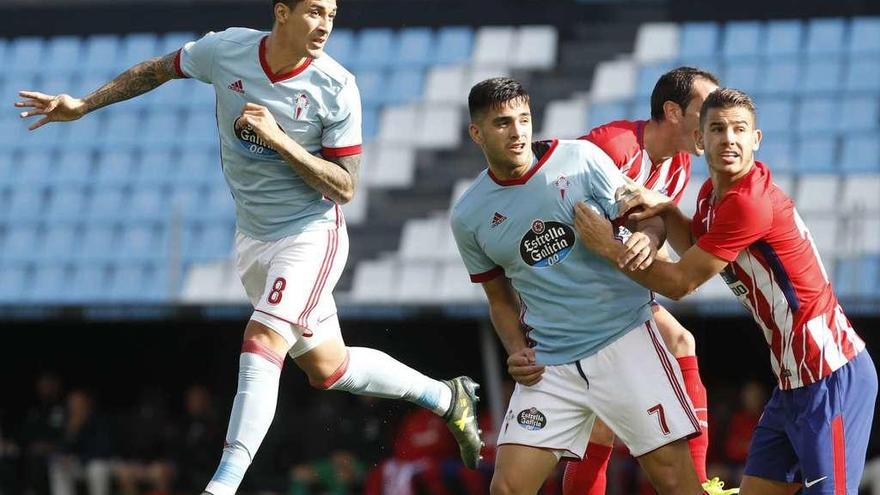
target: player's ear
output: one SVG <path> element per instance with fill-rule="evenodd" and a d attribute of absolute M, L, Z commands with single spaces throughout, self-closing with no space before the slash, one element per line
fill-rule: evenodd
<path fill-rule="evenodd" d="M 663 103 L 664 115 L 666 119 L 674 123 L 680 122 L 683 114 L 682 109 L 677 103 L 668 100 Z"/>
<path fill-rule="evenodd" d="M 275 21 L 282 24 L 286 22 L 290 14 L 290 8 L 283 2 L 279 2 L 274 5 L 274 9 Z"/>
<path fill-rule="evenodd" d="M 759 149 L 761 141 L 762 141 L 762 132 L 759 128 L 754 131 L 754 142 L 753 151 L 757 151 Z"/>
<path fill-rule="evenodd" d="M 695 141 L 696 149 L 700 151 L 705 151 L 703 143 L 703 135 L 701 127 L 697 127 L 693 132 L 693 137 Z"/>
<path fill-rule="evenodd" d="M 468 127 L 469 134 L 474 143 L 478 145 L 483 145 L 483 138 L 480 130 L 478 126 L 474 123 L 470 123 Z"/>

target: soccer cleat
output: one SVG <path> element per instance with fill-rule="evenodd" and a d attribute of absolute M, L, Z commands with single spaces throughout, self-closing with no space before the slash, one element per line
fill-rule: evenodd
<path fill-rule="evenodd" d="M 483 445 L 480 437 L 481 431 L 478 427 L 476 408 L 476 403 L 480 400 L 476 392 L 479 387 L 477 383 L 467 376 L 462 376 L 444 382 L 452 391 L 452 401 L 449 409 L 443 418 L 446 422 L 448 427 L 459 445 L 461 458 L 465 466 L 471 469 L 476 469 L 481 458 L 480 451 Z"/>
<path fill-rule="evenodd" d="M 724 482 L 717 477 L 708 480 L 702 484 L 705 493 L 709 495 L 737 495 L 741 489 L 738 488 L 724 489 Z"/>

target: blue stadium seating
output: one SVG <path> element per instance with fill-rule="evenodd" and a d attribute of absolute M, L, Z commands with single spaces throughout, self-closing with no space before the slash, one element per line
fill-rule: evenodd
<path fill-rule="evenodd" d="M 161 190 L 157 187 L 151 186 L 144 186 L 137 188 L 133 191 L 126 209 L 126 218 L 133 220 L 146 220 L 155 221 L 163 219 L 166 215 L 163 197 Z"/>
<path fill-rule="evenodd" d="M 386 93 L 385 76 L 382 70 L 362 70 L 357 72 L 357 83 L 361 96 L 362 104 L 365 108 L 370 107 L 375 107 L 381 104 L 385 93 Z"/>
<path fill-rule="evenodd" d="M 363 68 L 384 68 L 391 65 L 390 56 L 393 52 L 393 48 L 396 42 L 395 32 L 393 30 L 384 28 L 368 28 L 360 31 L 358 37 L 357 45 L 354 51 L 354 55 L 350 62 L 351 66 L 356 70 Z"/>
<path fill-rule="evenodd" d="M 80 261 L 90 261 L 105 262 L 113 259 L 118 250 L 118 234 L 117 229 L 114 225 L 107 223 L 92 222 L 86 224 L 84 231 L 80 238 L 80 244 L 74 251 L 73 255 Z"/>
<path fill-rule="evenodd" d="M 25 289 L 27 280 L 31 279 L 26 266 L 21 264 L 0 263 L 0 304 L 20 303 L 22 299 L 22 294 Z"/>
<path fill-rule="evenodd" d="M 37 149 L 25 150 L 21 151 L 18 156 L 18 169 L 15 179 L 17 183 L 26 187 L 41 186 L 48 183 L 53 171 L 53 153 L 48 150 L 36 148 Z"/>
<path fill-rule="evenodd" d="M 757 88 L 761 70 L 758 62 L 746 60 L 741 60 L 727 65 L 723 73 L 722 81 L 725 86 L 736 88 L 751 94 L 755 92 Z"/>
<path fill-rule="evenodd" d="M 158 41 L 158 54 L 167 54 L 182 48 L 185 43 L 196 40 L 200 37 L 194 33 L 188 32 L 170 32 L 161 36 Z"/>
<path fill-rule="evenodd" d="M 880 128 L 880 96 L 850 96 L 843 99 L 839 112 L 838 129 L 841 133 L 847 133 L 861 131 L 868 131 Z"/>
<path fill-rule="evenodd" d="M 844 79 L 844 87 L 847 91 L 854 92 L 859 92 L 864 91 L 869 92 L 880 93 L 880 57 L 860 56 L 850 60 Z"/>
<path fill-rule="evenodd" d="M 111 72 L 116 70 L 116 61 L 120 54 L 120 45 L 116 36 L 110 35 L 95 35 L 87 37 L 83 48 L 84 54 L 84 58 L 81 62 L 82 69 L 85 73 L 100 77 L 103 79 L 109 76 Z"/>
<path fill-rule="evenodd" d="M 160 224 L 152 222 L 137 222 L 128 224 L 122 229 L 117 258 L 125 260 L 160 262 L 165 261 L 168 255 L 168 239 L 167 230 Z"/>
<path fill-rule="evenodd" d="M 733 59 L 741 60 L 756 57 L 759 53 L 759 48 L 763 43 L 763 27 L 761 23 L 757 21 L 733 21 L 726 24 L 724 29 L 724 33 L 721 50 L 723 57 L 728 60 Z"/>
<path fill-rule="evenodd" d="M 396 70 L 392 73 L 382 94 L 381 101 L 385 104 L 399 104 L 412 102 L 421 98 L 423 90 L 424 80 L 424 73 L 418 69 L 409 68 Z"/>
<path fill-rule="evenodd" d="M 157 56 L 162 55 L 159 50 L 157 34 L 152 33 L 135 33 L 125 36 L 122 40 L 120 55 L 116 61 L 116 70 L 125 70 L 139 63 Z"/>
<path fill-rule="evenodd" d="M 880 18 L 876 17 L 858 17 L 853 19 L 850 30 L 850 34 L 848 48 L 849 53 L 856 55 L 880 55 Z"/>
<path fill-rule="evenodd" d="M 48 225 L 44 237 L 39 245 L 34 246 L 35 254 L 35 258 L 41 263 L 67 263 L 72 262 L 75 258 L 75 247 L 79 240 L 79 234 L 77 225 L 72 223 L 56 223 Z"/>
<path fill-rule="evenodd" d="M 91 198 L 85 212 L 87 219 L 93 222 L 98 221 L 118 220 L 124 215 L 127 204 L 126 195 L 121 187 L 112 187 L 109 185 L 104 185 L 98 188 Z"/>
<path fill-rule="evenodd" d="M 758 126 L 771 140 L 775 140 L 779 135 L 786 135 L 792 131 L 793 127 L 795 108 L 793 101 L 791 99 L 779 97 L 768 97 L 759 99 L 756 102 L 757 109 L 759 117 Z"/>
<path fill-rule="evenodd" d="M 46 208 L 45 216 L 48 221 L 75 220 L 81 217 L 86 205 L 86 192 L 84 188 L 68 185 L 67 186 L 55 188 L 51 191 Z"/>
<path fill-rule="evenodd" d="M 628 114 L 628 102 L 610 102 L 608 103 L 594 103 L 589 106 L 587 117 L 586 129 L 591 129 L 597 126 L 611 121 L 624 119 Z"/>
<path fill-rule="evenodd" d="M 836 127 L 836 117 L 838 110 L 837 101 L 830 97 L 816 97 L 802 100 L 798 109 L 796 126 L 797 130 L 803 134 L 816 133 L 826 133 L 834 131 Z"/>
<path fill-rule="evenodd" d="M 44 67 L 43 60 L 45 49 L 45 44 L 43 39 L 38 37 L 20 37 L 12 40 L 6 59 L 8 63 L 4 67 L 11 74 L 25 75 L 41 73 Z"/>
<path fill-rule="evenodd" d="M 63 187 L 68 186 L 83 185 L 91 182 L 92 178 L 93 158 L 91 151 L 70 149 L 60 151 L 54 173 L 50 179 L 52 184 Z"/>
<path fill-rule="evenodd" d="M 70 278 L 71 284 L 64 299 L 67 302 L 77 304 L 85 304 L 98 302 L 107 299 L 109 283 L 106 265 L 98 263 L 81 262 L 73 266 L 73 273 Z"/>
<path fill-rule="evenodd" d="M 69 290 L 66 283 L 68 276 L 65 265 L 58 263 L 40 263 L 35 266 L 32 285 L 24 293 L 24 299 L 35 303 L 48 304 L 55 304 L 60 303 L 65 296 L 66 291 Z"/>
<path fill-rule="evenodd" d="M 880 132 L 846 135 L 844 139 L 840 162 L 841 169 L 846 173 L 880 173 Z"/>
<path fill-rule="evenodd" d="M 150 186 L 148 187 L 170 185 L 176 177 L 176 173 L 180 167 L 175 161 L 176 156 L 170 148 L 166 147 L 157 150 L 155 146 L 147 150 L 142 153 L 135 179 L 136 187 Z"/>
<path fill-rule="evenodd" d="M 756 155 L 757 159 L 768 165 L 774 175 L 783 174 L 787 174 L 797 172 L 793 159 L 794 153 L 794 147 L 792 139 L 783 135 L 776 135 L 768 132 L 765 136 Z"/>
<path fill-rule="evenodd" d="M 844 48 L 844 41 L 846 33 L 846 24 L 844 20 L 840 18 L 818 18 L 809 20 L 807 28 L 807 54 L 812 57 L 824 55 L 836 55 L 841 53 Z"/>
<path fill-rule="evenodd" d="M 835 290 L 840 297 L 863 297 L 876 294 L 880 285 L 880 259 L 876 256 L 855 257 L 843 258 L 838 261 L 835 272 L 834 283 Z"/>
<path fill-rule="evenodd" d="M 4 238 L 3 248 L 0 251 L 0 261 L 8 262 L 18 262 L 33 260 L 35 246 L 39 245 L 41 238 L 41 233 L 38 226 L 32 223 L 25 224 L 16 217 L 15 223 L 8 224 Z"/>
<path fill-rule="evenodd" d="M 345 67 L 349 66 L 353 55 L 354 43 L 354 34 L 350 29 L 334 29 L 325 47 L 326 52 L 338 62 Z"/>
<path fill-rule="evenodd" d="M 762 46 L 762 54 L 768 59 L 773 59 L 774 62 L 781 58 L 786 58 L 793 57 L 799 54 L 802 49 L 803 43 L 803 24 L 798 20 L 774 20 L 767 23 L 765 35 L 765 40 Z"/>
<path fill-rule="evenodd" d="M 800 174 L 811 173 L 835 173 L 835 162 L 836 140 L 826 135 L 820 134 L 801 139 L 798 145 L 797 156 L 794 166 L 793 171 Z"/>
<path fill-rule="evenodd" d="M 82 43 L 80 38 L 76 36 L 58 36 L 50 39 L 46 45 L 46 52 L 44 62 L 44 67 L 43 74 L 62 75 L 68 75 L 79 71 L 80 67 L 81 53 Z"/>
<path fill-rule="evenodd" d="M 392 57 L 392 64 L 396 67 L 401 67 L 421 69 L 431 64 L 434 58 L 434 40 L 432 31 L 427 28 L 404 28 L 400 33 L 395 52 Z"/>
<path fill-rule="evenodd" d="M 833 57 L 822 57 L 821 59 L 808 61 L 805 66 L 803 71 L 801 83 L 797 86 L 803 93 L 818 94 L 830 94 L 835 92 L 840 88 L 842 69 L 842 65 L 840 61 Z"/>
<path fill-rule="evenodd" d="M 133 180 L 136 167 L 135 151 L 130 148 L 123 150 L 107 150 L 100 153 L 97 163 L 95 179 L 99 186 L 114 186 L 127 185 Z"/>
<path fill-rule="evenodd" d="M 464 63 L 469 61 L 472 53 L 474 40 L 474 34 L 472 29 L 468 27 L 444 27 L 439 30 L 437 44 L 435 52 L 434 64 L 457 64 Z"/>
<path fill-rule="evenodd" d="M 0 214 L 5 216 L 7 220 L 18 222 L 32 222 L 41 218 L 43 214 L 45 201 L 45 188 L 34 186 L 27 187 L 17 187 L 12 189 L 8 209 Z"/>
<path fill-rule="evenodd" d="M 635 96 L 639 97 L 650 96 L 656 83 L 660 76 L 672 68 L 674 68 L 668 63 L 658 63 L 654 64 L 649 64 L 640 67 L 637 83 Z"/>
<path fill-rule="evenodd" d="M 680 40 L 679 55 L 683 62 L 690 60 L 703 59 L 713 57 L 716 55 L 720 41 L 720 30 L 717 23 L 712 22 L 701 22 L 697 23 L 684 23 L 680 32 Z"/>

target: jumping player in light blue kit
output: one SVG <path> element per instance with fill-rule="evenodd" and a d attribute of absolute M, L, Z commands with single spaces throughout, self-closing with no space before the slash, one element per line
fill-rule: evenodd
<path fill-rule="evenodd" d="M 235 200 L 237 216 L 236 250 L 240 277 L 255 310 L 246 328 L 240 359 L 239 380 L 220 465 L 205 491 L 213 495 L 230 495 L 236 492 L 274 417 L 281 366 L 287 353 L 315 387 L 381 397 L 406 399 L 443 416 L 460 446 L 463 462 L 473 469 L 478 463 L 481 444 L 475 414 L 477 384 L 465 376 L 444 382 L 429 378 L 375 349 L 346 347 L 341 335 L 332 292 L 347 259 L 348 243 L 345 222 L 338 206 L 353 198 L 361 155 L 361 117 L 360 100 L 354 76 L 323 52 L 336 15 L 336 0 L 273 0 L 274 26 L 270 33 L 237 27 L 205 36 L 170 54 L 138 64 L 83 99 L 25 91 L 16 107 L 30 107 L 20 117 L 43 116 L 30 129 L 52 122 L 75 120 L 92 111 L 149 91 L 172 79 L 190 77 L 212 85 L 217 95 L 217 112 L 223 172 Z"/>
<path fill-rule="evenodd" d="M 578 244 L 573 226 L 573 205 L 584 201 L 609 218 L 618 217 L 614 193 L 625 182 L 622 175 L 604 151 L 588 141 L 554 141 L 533 143 L 528 94 L 517 81 L 496 77 L 473 86 L 469 97 L 471 138 L 481 147 L 489 164 L 453 208 L 451 225 L 459 250 L 473 281 L 482 284 L 488 298 L 492 322 L 509 356 L 509 371 L 517 382 L 499 437 L 495 472 L 491 486 L 492 495 L 535 494 L 561 457 L 583 458 L 593 421 L 599 416 L 624 442 L 640 462 L 660 494 L 693 495 L 702 493 L 685 439 L 701 432 L 694 411 L 685 393 L 680 370 L 652 324 L 650 293 Z M 663 230 L 655 223 L 635 226 L 648 232 L 655 247 L 662 242 Z"/>

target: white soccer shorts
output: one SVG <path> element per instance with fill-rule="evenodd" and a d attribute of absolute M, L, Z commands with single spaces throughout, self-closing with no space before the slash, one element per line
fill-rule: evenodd
<path fill-rule="evenodd" d="M 690 400 L 686 394 L 680 369 L 676 361 L 666 348 L 653 323 L 649 321 L 634 328 L 595 354 L 570 364 L 547 366 L 540 382 L 532 386 L 516 385 L 499 435 L 498 444 L 517 444 L 552 450 L 560 456 L 583 459 L 595 417 L 601 418 L 628 447 L 633 456 L 639 456 L 679 439 L 700 434 L 700 428 Z"/>
<path fill-rule="evenodd" d="M 342 273 L 348 256 L 349 242 L 346 228 L 343 224 L 328 230 L 307 231 L 275 241 L 262 241 L 254 239 L 240 232 L 236 233 L 235 241 L 239 276 L 254 309 L 251 319 L 265 325 L 283 337 L 292 346 L 289 355 L 295 358 L 307 352 L 326 340 L 340 335 L 336 306 L 332 292 Z"/>

